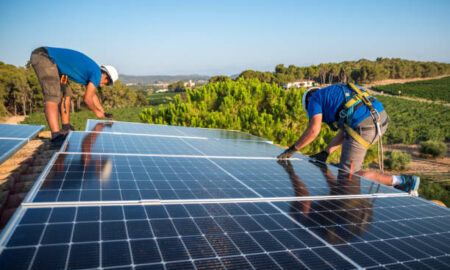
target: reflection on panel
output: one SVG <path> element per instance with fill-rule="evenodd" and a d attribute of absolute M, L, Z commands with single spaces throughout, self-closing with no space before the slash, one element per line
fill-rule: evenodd
<path fill-rule="evenodd" d="M 330 200 L 325 201 L 279 202 L 274 204 L 286 213 L 294 220 L 327 242 L 348 257 L 363 267 L 374 267 L 385 264 L 387 268 L 396 268 L 400 262 L 407 266 L 413 266 L 413 269 L 448 269 L 450 256 L 450 211 L 414 197 L 394 197 L 390 198 Z"/>
<path fill-rule="evenodd" d="M 400 191 L 355 175 L 349 174 L 342 171 L 333 166 L 328 166 L 321 163 L 313 162 L 306 160 L 281 161 L 273 160 L 243 159 L 222 159 L 218 158 L 213 161 L 239 179 L 246 185 L 255 191 L 263 197 L 315 196 L 341 195 L 353 195 L 377 193 L 396 193 Z"/>
<path fill-rule="evenodd" d="M 129 200 L 144 200 L 197 199 L 226 198 L 254 198 L 259 196 L 250 190 L 217 167 L 206 158 L 185 158 L 163 157 L 103 155 L 77 154 L 59 154 L 33 201 L 37 202 L 74 201 L 106 201 Z"/>
<path fill-rule="evenodd" d="M 99 120 L 93 120 L 89 119 L 86 127 L 86 131 L 120 132 L 121 133 L 148 134 L 173 135 L 178 136 L 193 136 L 204 137 L 212 139 L 248 140 L 263 141 L 267 141 L 266 139 L 246 133 L 240 131 L 220 129 L 199 128 L 180 126 L 175 126 L 139 123 L 119 122 L 111 122 Z"/>
<path fill-rule="evenodd" d="M 350 269 L 355 267 L 324 244 L 268 203 L 246 203 L 242 204 L 205 204 L 142 206 L 76 207 L 62 208 L 30 209 L 26 211 L 19 225 L 15 228 L 0 257 L 0 264 L 8 269 L 62 269 L 66 267 L 70 269 L 82 269 L 103 267 L 140 266 L 155 269 L 173 269 L 191 269 L 195 266 L 199 269 L 268 269 L 310 269 L 329 268 Z"/>
<path fill-rule="evenodd" d="M 13 138 L 20 138 L 27 139 L 36 136 L 40 130 L 41 131 L 44 127 L 43 126 L 35 125 L 26 125 L 8 124 L 0 123 L 0 137 Z"/>

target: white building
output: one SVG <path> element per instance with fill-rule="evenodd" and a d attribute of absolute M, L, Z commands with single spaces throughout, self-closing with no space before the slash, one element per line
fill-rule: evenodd
<path fill-rule="evenodd" d="M 189 80 L 189 82 L 185 82 L 184 85 L 186 88 L 191 88 L 195 86 L 195 84 L 196 83 L 192 82 L 192 80 Z"/>
<path fill-rule="evenodd" d="M 283 88 L 288 89 L 292 87 L 300 88 L 301 87 L 312 87 L 314 83 L 314 81 L 310 80 L 297 80 L 299 81 L 290 82 L 283 86 Z"/>

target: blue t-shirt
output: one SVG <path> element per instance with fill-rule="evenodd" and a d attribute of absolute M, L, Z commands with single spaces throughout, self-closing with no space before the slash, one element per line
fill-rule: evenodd
<path fill-rule="evenodd" d="M 46 47 L 49 57 L 57 66 L 59 71 L 60 75 L 67 75 L 70 80 L 79 84 L 86 85 L 91 81 L 97 88 L 100 83 L 101 79 L 101 70 L 99 66 L 90 58 L 84 54 L 80 52 L 68 49 L 50 47 Z"/>
<path fill-rule="evenodd" d="M 338 121 L 335 118 L 336 112 L 345 99 L 344 94 L 342 87 L 347 87 L 347 84 L 336 84 L 321 89 L 314 92 L 310 98 L 308 105 L 308 110 L 309 120 L 313 116 L 318 114 L 322 114 L 322 122 L 329 124 Z M 353 114 L 352 124 L 351 127 L 354 128 L 362 121 L 366 118 L 370 116 L 370 112 L 367 106 L 360 106 Z M 383 105 L 378 101 L 376 100 L 372 102 L 375 109 L 379 112 L 383 111 L 384 109 Z"/>

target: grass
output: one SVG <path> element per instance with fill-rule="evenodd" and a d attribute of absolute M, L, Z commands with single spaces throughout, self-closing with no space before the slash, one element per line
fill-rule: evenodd
<path fill-rule="evenodd" d="M 119 108 L 107 110 L 107 112 L 112 113 L 115 120 L 119 121 L 136 122 L 141 122 L 139 115 L 144 108 L 153 107 L 156 106 L 148 106 L 144 107 L 135 107 Z M 97 119 L 94 113 L 88 110 L 84 110 L 79 112 L 71 113 L 70 118 L 70 123 L 74 126 L 75 130 L 84 130 L 86 123 L 87 119 Z M 49 130 L 49 128 L 44 113 L 34 113 L 25 119 L 22 123 L 25 124 L 29 124 L 44 125 L 46 126 L 45 130 Z"/>
<path fill-rule="evenodd" d="M 443 77 L 445 78 L 430 80 L 412 82 L 401 84 L 394 84 L 372 87 L 377 91 L 383 91 L 390 94 L 394 95 L 398 95 L 399 90 L 402 96 L 407 96 L 411 97 L 422 98 L 435 101 L 442 101 L 450 103 L 450 77 Z"/>

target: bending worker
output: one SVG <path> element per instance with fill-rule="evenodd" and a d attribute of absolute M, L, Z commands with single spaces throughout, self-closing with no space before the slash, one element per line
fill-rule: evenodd
<path fill-rule="evenodd" d="M 368 148 L 378 141 L 379 145 L 379 156 L 382 151 L 381 138 L 388 126 L 389 118 L 381 103 L 358 86 L 351 84 L 337 84 L 320 89 L 316 87 L 307 90 L 303 96 L 302 104 L 309 118 L 309 124 L 299 139 L 288 149 L 278 156 L 279 159 L 287 159 L 299 150 L 311 143 L 320 133 L 322 121 L 327 123 L 333 131 L 339 130 L 337 134 L 323 151 L 310 157 L 325 163 L 329 155 L 342 145 L 342 150 L 339 167 L 349 172 L 356 173 L 362 176 L 390 186 L 412 193 L 417 193 L 420 181 L 419 176 L 403 175 L 386 175 L 372 171 L 361 171 L 363 162 Z M 381 171 L 383 163 L 382 152 L 379 160 Z"/>
<path fill-rule="evenodd" d="M 45 113 L 48 124 L 52 134 L 51 142 L 54 147 L 62 144 L 68 131 L 75 129 L 70 124 L 70 99 L 73 93 L 68 83 L 69 80 L 86 86 L 84 101 L 89 109 L 93 111 L 98 118 L 105 118 L 105 113 L 95 92 L 96 88 L 106 85 L 112 86 L 114 82 L 118 79 L 118 72 L 113 66 L 103 66 L 99 67 L 92 59 L 80 52 L 68 49 L 48 47 L 41 47 L 36 49 L 32 52 L 30 62 L 34 69 L 43 90 L 45 102 Z M 58 115 L 60 110 L 61 115 L 62 131 L 60 131 Z M 111 115 L 106 114 L 106 117 L 111 118 Z"/>

